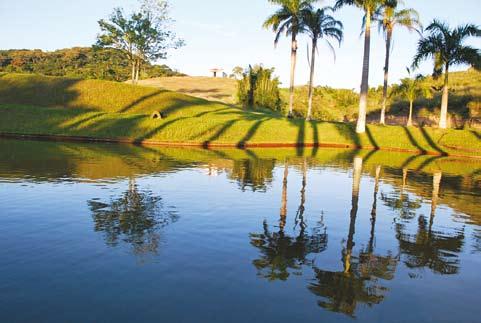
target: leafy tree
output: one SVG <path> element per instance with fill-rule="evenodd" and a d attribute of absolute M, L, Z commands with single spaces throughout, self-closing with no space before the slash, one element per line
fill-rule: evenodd
<path fill-rule="evenodd" d="M 310 62 L 310 73 L 308 98 L 308 109 L 306 119 L 310 120 L 312 116 L 313 87 L 315 66 L 315 58 L 319 39 L 324 39 L 333 52 L 334 54 L 334 48 L 328 39 L 331 38 L 341 43 L 343 38 L 343 24 L 328 13 L 333 10 L 329 6 L 324 8 L 311 11 L 307 11 L 304 17 L 303 16 L 304 22 L 303 27 L 305 32 L 308 34 L 312 41 L 312 50 Z"/>
<path fill-rule="evenodd" d="M 415 100 L 421 96 L 430 97 L 430 90 L 425 84 L 425 76 L 419 75 L 413 78 L 412 79 L 410 69 L 408 68 L 409 77 L 402 79 L 400 84 L 393 87 L 392 94 L 395 95 L 399 95 L 405 98 L 409 103 L 409 113 L 408 117 L 407 126 L 413 126 L 413 121 L 412 119 L 413 115 L 413 105 Z"/>
<path fill-rule="evenodd" d="M 444 72 L 444 79 L 439 128 L 443 129 L 447 128 L 447 119 L 449 92 L 449 70 L 452 65 L 466 64 L 471 65 L 477 69 L 481 69 L 481 55 L 478 49 L 463 43 L 468 37 L 481 37 L 481 30 L 478 26 L 471 24 L 462 25 L 453 29 L 447 24 L 438 20 L 434 20 L 426 29 L 429 35 L 421 39 L 418 44 L 417 53 L 414 58 L 413 63 L 413 67 L 418 67 L 421 61 L 431 58 L 434 58 L 434 71 L 433 76 L 438 77 Z"/>
<path fill-rule="evenodd" d="M 371 32 L 372 20 L 374 16 L 384 4 L 386 0 L 337 0 L 335 6 L 336 9 L 349 5 L 350 6 L 356 6 L 364 11 L 364 21 L 363 19 L 365 41 L 364 42 L 364 53 L 362 75 L 362 79 L 360 93 L 359 111 L 356 129 L 356 133 L 364 133 L 366 126 L 366 117 L 368 101 L 369 81 L 370 44 L 371 42 Z"/>
<path fill-rule="evenodd" d="M 420 21 L 418 12 L 413 9 L 408 8 L 402 9 L 398 9 L 399 4 L 403 4 L 403 0 L 386 0 L 385 4 L 374 18 L 378 23 L 385 36 L 386 44 L 386 50 L 384 70 L 384 74 L 383 97 L 380 121 L 381 124 L 385 124 L 385 116 L 388 94 L 388 83 L 391 46 L 394 29 L 398 27 L 404 27 L 411 31 L 417 31 L 419 34 L 422 27 L 422 25 Z"/>
<path fill-rule="evenodd" d="M 288 117 L 292 117 L 293 115 L 294 94 L 295 78 L 295 73 L 297 58 L 297 51 L 298 47 L 297 36 L 303 29 L 303 17 L 309 12 L 313 10 L 312 4 L 318 1 L 316 0 L 270 0 L 268 1 L 282 7 L 279 9 L 264 22 L 264 28 L 271 28 L 276 33 L 275 40 L 275 44 L 276 46 L 283 32 L 287 36 L 291 36 L 291 60 L 290 83 L 290 89 L 289 110 Z"/>
<path fill-rule="evenodd" d="M 132 69 L 131 79 L 133 84 L 137 83 L 142 63 L 155 61 L 166 57 L 168 49 L 173 48 L 177 48 L 183 45 L 183 41 L 176 39 L 175 35 L 164 22 L 169 20 L 165 7 L 163 7 L 164 1 L 147 1 L 142 6 L 139 12 L 133 12 L 127 16 L 121 8 L 116 8 L 108 20 L 103 19 L 99 21 L 101 32 L 97 38 L 97 46 L 102 47 L 109 47 L 118 49 L 124 52 L 129 59 Z"/>

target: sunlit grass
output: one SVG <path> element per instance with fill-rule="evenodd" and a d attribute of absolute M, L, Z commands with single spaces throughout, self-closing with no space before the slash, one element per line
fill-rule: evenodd
<path fill-rule="evenodd" d="M 112 139 L 123 139 L 135 142 L 166 142 L 182 144 L 252 145 L 278 144 L 331 144 L 371 148 L 400 149 L 422 152 L 476 156 L 481 156 L 480 133 L 474 130 L 441 130 L 430 128 L 407 128 L 399 126 L 382 126 L 370 125 L 366 134 L 357 135 L 351 124 L 328 122 L 307 122 L 302 119 L 287 119 L 279 113 L 268 110 L 246 110 L 233 106 L 204 100 L 177 93 L 104 81 L 78 80 L 27 75 L 0 75 L 0 133 L 77 136 Z M 160 111 L 166 116 L 162 120 L 150 118 L 152 111 Z"/>

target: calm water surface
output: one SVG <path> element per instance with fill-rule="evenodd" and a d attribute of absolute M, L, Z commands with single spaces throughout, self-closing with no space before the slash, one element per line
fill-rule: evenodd
<path fill-rule="evenodd" d="M 481 163 L 476 161 L 388 153 L 339 150 L 235 150 L 213 151 L 186 149 L 146 148 L 116 145 L 92 145 L 0 140 L 0 322 L 386 322 L 479 322 L 481 291 Z"/>

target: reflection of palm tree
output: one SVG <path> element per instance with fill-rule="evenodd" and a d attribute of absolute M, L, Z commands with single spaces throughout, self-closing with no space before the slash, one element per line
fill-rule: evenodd
<path fill-rule="evenodd" d="M 370 306 L 381 302 L 384 298 L 384 294 L 387 289 L 378 283 L 378 278 L 385 279 L 392 279 L 395 268 L 396 262 L 390 255 L 385 257 L 374 255 L 373 252 L 374 231 L 375 221 L 371 221 L 371 235 L 370 244 L 367 251 L 360 253 L 359 257 L 353 257 L 355 225 L 357 215 L 360 183 L 362 167 L 362 159 L 358 157 L 354 160 L 353 175 L 352 204 L 351 208 L 349 232 L 346 247 L 343 251 L 343 271 L 335 272 L 322 270 L 314 266 L 316 277 L 315 283 L 311 283 L 308 288 L 312 292 L 323 299 L 317 302 L 323 308 L 336 312 L 344 313 L 353 317 L 358 303 L 364 303 Z M 377 196 L 378 186 L 376 184 L 375 191 L 375 199 Z M 380 173 L 380 169 L 376 171 L 376 175 Z"/>
<path fill-rule="evenodd" d="M 406 185 L 407 185 L 408 169 L 403 167 L 402 174 L 402 182 L 401 189 L 398 195 L 393 196 L 381 194 L 381 199 L 385 205 L 395 210 L 399 210 L 400 214 L 400 218 L 404 220 L 409 220 L 415 218 L 415 210 L 421 208 L 421 199 L 413 200 L 410 199 L 409 195 L 405 193 Z"/>
<path fill-rule="evenodd" d="M 397 232 L 397 239 L 399 240 L 401 252 L 407 257 L 405 261 L 408 268 L 418 268 L 427 267 L 437 273 L 444 274 L 456 274 L 459 270 L 459 260 L 457 255 L 461 252 L 462 247 L 464 243 L 464 232 L 461 231 L 452 236 L 442 233 L 433 231 L 433 227 L 435 214 L 439 197 L 442 173 L 438 172 L 433 175 L 433 185 L 431 209 L 431 213 L 429 221 L 423 216 L 418 217 L 418 232 L 414 235 L 403 232 L 404 226 L 399 223 L 396 228 Z"/>
<path fill-rule="evenodd" d="M 327 246 L 327 234 L 322 222 L 307 235 L 306 230 L 307 226 L 304 219 L 305 194 L 307 181 L 307 163 L 304 159 L 303 168 L 303 176 L 300 205 L 297 212 L 295 221 L 299 226 L 299 233 L 294 237 L 285 233 L 285 228 L 287 213 L 287 187 L 288 165 L 287 161 L 285 162 L 281 207 L 278 232 L 270 232 L 266 220 L 263 224 L 263 233 L 259 234 L 255 233 L 250 234 L 251 244 L 259 249 L 261 253 L 261 257 L 253 261 L 254 266 L 256 267 L 260 276 L 272 280 L 287 280 L 290 274 L 302 274 L 302 266 L 312 264 L 312 260 L 308 259 L 308 255 L 314 253 L 319 253 L 325 250 Z"/>
<path fill-rule="evenodd" d="M 283 230 L 285 226 L 286 222 L 287 210 L 287 193 L 288 175 L 289 169 L 287 158 L 286 158 L 285 162 L 284 173 L 282 191 L 282 198 L 280 214 L 281 219 L 280 222 L 280 226 L 281 230 Z"/>
<path fill-rule="evenodd" d="M 135 254 L 157 253 L 160 240 L 159 229 L 172 222 L 176 221 L 178 217 L 174 211 L 165 211 L 160 197 L 153 196 L 149 193 L 139 191 L 133 179 L 129 179 L 129 189 L 124 193 L 122 197 L 107 204 L 94 200 L 89 201 L 88 203 L 92 212 L 95 225 L 95 231 L 104 233 L 106 242 L 109 246 L 117 246 L 120 241 L 132 245 Z"/>

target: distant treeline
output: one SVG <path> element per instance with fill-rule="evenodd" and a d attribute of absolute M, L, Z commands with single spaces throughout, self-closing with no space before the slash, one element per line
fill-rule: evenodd
<path fill-rule="evenodd" d="M 116 81 L 125 81 L 131 78 L 131 66 L 129 61 L 125 54 L 118 50 L 114 49 L 104 49 L 88 47 L 73 47 L 75 48 L 62 49 L 50 52 L 39 50 L 0 50 L 0 72 L 31 73 L 53 76 L 60 76 L 90 79 L 98 79 Z M 140 73 L 140 78 L 148 78 L 166 76 L 178 76 L 183 74 L 173 70 L 165 65 L 153 65 L 145 62 Z"/>

